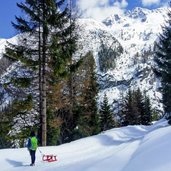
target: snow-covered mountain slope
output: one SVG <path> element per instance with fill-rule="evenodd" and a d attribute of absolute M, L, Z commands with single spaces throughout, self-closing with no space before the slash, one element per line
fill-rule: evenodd
<path fill-rule="evenodd" d="M 154 43 L 158 37 L 159 33 L 162 33 L 161 25 L 163 25 L 167 17 L 167 8 L 162 8 L 151 10 L 140 8 L 135 8 L 134 10 L 125 12 L 123 15 L 119 15 L 115 14 L 109 17 L 101 23 L 99 23 L 90 19 L 82 19 L 78 22 L 81 27 L 80 32 L 80 41 L 83 45 L 83 48 L 81 52 L 86 52 L 89 50 L 93 51 L 97 66 L 97 72 L 98 72 L 101 89 L 99 101 L 101 101 L 104 93 L 106 93 L 109 99 L 109 103 L 113 104 L 114 102 L 119 100 L 121 92 L 125 93 L 128 88 L 131 87 L 135 89 L 139 87 L 142 91 L 146 91 L 152 101 L 152 105 L 160 111 L 162 111 L 162 107 L 161 100 L 162 96 L 159 90 L 160 86 L 159 81 L 155 76 L 152 69 L 153 63 L 154 50 L 153 52 Z M 99 56 L 103 53 L 102 48 L 102 44 L 105 44 L 105 50 L 110 52 L 111 48 L 116 55 L 113 58 L 106 53 L 102 56 L 106 56 L 106 60 L 111 57 L 110 62 L 114 63 L 113 65 L 105 70 L 105 72 L 101 70 L 100 66 L 102 61 Z"/>
<path fill-rule="evenodd" d="M 0 60 L 5 49 L 6 44 L 7 46 L 7 41 L 11 43 L 16 44 L 17 42 L 17 36 L 15 36 L 9 39 L 0 39 Z"/>
<path fill-rule="evenodd" d="M 161 26 L 164 22 L 167 16 L 167 8 L 162 8 L 151 10 L 140 8 L 135 8 L 134 10 L 128 11 L 121 15 L 114 14 L 102 22 L 98 22 L 92 19 L 79 19 L 78 22 L 78 46 L 79 50 L 76 54 L 76 57 L 84 56 L 88 51 L 92 51 L 96 61 L 98 77 L 100 85 L 99 101 L 101 101 L 105 92 L 109 98 L 109 102 L 114 107 L 116 102 L 118 102 L 121 95 L 121 93 L 125 94 L 129 87 L 135 88 L 139 88 L 147 93 L 152 101 L 152 107 L 156 107 L 160 111 L 162 111 L 161 94 L 159 90 L 160 86 L 160 81 L 155 76 L 152 69 L 153 63 L 153 56 L 154 54 L 153 47 L 158 35 L 162 32 Z M 2 53 L 6 44 L 4 39 L 0 39 L 0 53 Z M 15 37 L 10 40 L 15 42 Z"/>
<path fill-rule="evenodd" d="M 109 47 L 117 51 L 118 51 L 120 48 L 122 52 L 122 48 L 121 44 L 119 42 L 111 32 L 111 30 L 107 28 L 104 24 L 96 21 L 92 19 L 79 19 L 78 22 L 78 33 L 79 37 L 78 46 L 79 51 L 78 56 L 81 52 L 82 55 L 85 55 L 87 52 L 92 51 L 94 55 L 97 66 L 97 71 L 101 70 L 100 69 L 99 62 L 99 57 L 98 52 L 100 51 L 102 44 L 106 45 L 109 49 Z M 120 51 L 119 55 L 122 53 Z"/>
<path fill-rule="evenodd" d="M 167 125 L 167 120 L 161 120 L 150 126 L 130 126 L 119 128 L 112 129 L 95 136 L 85 138 L 69 143 L 58 146 L 46 147 L 41 147 L 37 150 L 36 157 L 36 164 L 34 168 L 29 166 L 30 162 L 30 158 L 29 153 L 26 148 L 18 149 L 8 149 L 0 150 L 0 154 L 1 168 L 2 171 L 28 171 L 32 170 L 37 171 L 56 171 L 54 170 L 64 171 L 114 171 L 112 170 L 119 171 L 170 171 L 171 166 L 170 157 L 171 150 L 170 146 L 171 138 L 170 134 L 171 130 L 171 127 Z M 56 162 L 48 163 L 42 161 L 42 157 L 40 151 L 44 154 L 50 154 L 57 155 L 58 161 Z"/>

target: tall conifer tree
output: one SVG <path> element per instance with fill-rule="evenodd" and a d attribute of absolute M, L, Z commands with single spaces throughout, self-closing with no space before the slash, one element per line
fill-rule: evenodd
<path fill-rule="evenodd" d="M 122 119 L 122 125 L 123 125 L 125 126 L 130 124 L 131 125 L 135 124 L 136 118 L 134 114 L 133 105 L 133 94 L 130 88 L 126 96 L 123 107 L 124 108 L 122 114 L 123 114 Z"/>
<path fill-rule="evenodd" d="M 100 115 L 100 123 L 101 131 L 105 131 L 114 127 L 114 119 L 112 115 L 112 113 L 110 109 L 110 107 L 108 103 L 108 100 L 106 94 L 104 96 L 103 102 L 100 107 L 100 113 L 99 111 Z"/>
<path fill-rule="evenodd" d="M 165 113 L 171 116 L 171 12 L 169 8 L 168 13 L 168 19 L 166 22 L 166 23 L 162 28 L 163 32 L 159 36 L 159 40 L 155 45 L 155 58 L 154 58 L 156 63 L 155 72 L 160 78 L 162 87 L 163 102 L 164 108 Z"/>
<path fill-rule="evenodd" d="M 141 124 L 145 125 L 149 125 L 151 123 L 152 119 L 152 112 L 150 100 L 148 96 L 146 95 L 145 94 L 144 103 L 144 112 L 142 116 L 141 117 Z"/>
<path fill-rule="evenodd" d="M 99 133 L 99 116 L 97 106 L 97 96 L 99 88 L 97 81 L 97 79 L 95 71 L 95 61 L 92 53 L 90 51 L 86 56 L 87 73 L 87 77 L 84 82 L 84 89 L 83 94 L 84 102 L 84 113 L 87 117 L 88 119 L 88 123 L 90 130 L 90 135 L 94 135 L 98 133 Z"/>
<path fill-rule="evenodd" d="M 139 88 L 135 91 L 133 91 L 133 96 L 134 98 L 133 103 L 132 105 L 134 110 L 134 114 L 136 117 L 135 116 L 136 120 L 136 124 L 141 124 L 143 120 L 143 116 L 145 112 L 144 107 L 144 99 L 142 94 L 140 90 L 140 88 Z"/>
<path fill-rule="evenodd" d="M 99 133 L 100 129 L 99 124 L 99 117 L 97 105 L 97 96 L 99 88 L 98 89 L 97 79 L 95 71 L 95 63 L 93 55 L 90 51 L 83 59 L 82 65 L 80 66 L 79 70 L 79 74 L 77 74 L 77 78 L 80 82 L 79 81 L 79 85 L 77 85 L 77 98 L 79 107 L 77 111 L 78 113 L 79 111 L 78 115 L 77 124 L 76 122 L 77 127 L 75 130 L 74 136 L 77 138 L 80 137 L 84 137 L 94 135 L 98 133 Z"/>
<path fill-rule="evenodd" d="M 37 101 L 39 105 L 39 109 L 41 130 L 41 139 L 42 145 L 46 146 L 47 126 L 47 88 L 49 88 L 49 84 L 56 80 L 60 76 L 66 75 L 64 74 L 70 71 L 67 70 L 71 65 L 71 59 L 76 47 L 75 35 L 73 34 L 71 35 L 75 28 L 75 22 L 70 22 L 72 21 L 70 12 L 67 0 L 25 0 L 25 3 L 18 3 L 17 6 L 25 13 L 26 17 L 16 17 L 16 23 L 12 23 L 19 33 L 23 34 L 19 37 L 17 45 L 11 44 L 10 43 L 6 49 L 6 52 L 4 56 L 15 59 L 21 63 L 27 70 L 31 72 L 29 78 L 32 82 L 28 82 L 27 88 L 30 84 L 35 83 L 39 81 L 39 85 L 38 90 L 32 89 L 31 94 L 33 97 L 33 101 Z M 39 99 L 35 98 L 32 94 L 36 94 L 36 92 L 39 92 Z M 29 79 L 24 77 L 24 81 Z M 18 84 L 19 77 L 16 80 Z M 28 94 L 28 91 L 25 93 Z"/>

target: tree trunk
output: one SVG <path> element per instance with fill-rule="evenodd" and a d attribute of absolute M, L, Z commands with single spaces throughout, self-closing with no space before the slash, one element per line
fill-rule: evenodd
<path fill-rule="evenodd" d="M 41 101 L 42 105 L 42 146 L 46 146 L 47 142 L 47 122 L 46 105 L 46 59 L 47 61 L 46 56 L 46 46 L 47 34 L 46 32 L 47 30 L 45 22 L 46 19 L 45 14 L 45 4 L 44 0 L 43 1 L 43 38 L 42 36 L 43 40 L 42 51 L 43 52 L 42 55 L 42 100 L 41 98 L 42 102 Z"/>
<path fill-rule="evenodd" d="M 38 49 L 39 55 L 38 53 L 39 57 L 39 112 L 40 124 L 40 128 L 39 128 L 41 131 L 42 134 L 42 127 L 41 129 L 42 123 L 42 55 L 41 51 L 42 53 L 41 49 L 42 51 L 41 45 L 42 41 L 41 43 L 41 24 L 39 20 L 39 34 L 38 32 L 39 45 Z M 39 2 L 39 16 L 41 15 L 40 11 L 40 7 L 41 5 Z M 42 136 L 41 138 L 41 144 L 42 142 Z"/>

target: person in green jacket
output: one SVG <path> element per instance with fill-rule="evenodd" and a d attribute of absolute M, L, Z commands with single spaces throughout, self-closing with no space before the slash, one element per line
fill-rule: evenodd
<path fill-rule="evenodd" d="M 35 165 L 36 155 L 36 150 L 38 146 L 38 141 L 35 135 L 35 132 L 33 131 L 32 130 L 30 136 L 28 140 L 27 147 L 30 153 L 31 158 L 31 162 L 30 166 L 34 166 Z"/>

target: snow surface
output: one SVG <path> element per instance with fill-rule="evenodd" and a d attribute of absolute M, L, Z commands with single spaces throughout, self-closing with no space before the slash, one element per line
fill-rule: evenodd
<path fill-rule="evenodd" d="M 171 150 L 170 146 L 171 142 L 171 134 L 170 136 L 171 128 L 168 124 L 166 120 L 163 119 L 150 126 L 142 126 L 142 125 L 122 127 L 109 130 L 98 135 L 82 139 L 58 146 L 46 147 L 41 147 L 37 151 L 36 155 L 37 159 L 36 162 L 36 166 L 33 167 L 29 166 L 30 162 L 30 158 L 29 153 L 26 148 L 16 149 L 8 149 L 0 150 L 1 171 L 28 171 L 32 170 L 37 171 L 56 171 L 54 170 L 63 171 L 170 171 L 171 165 Z M 44 162 L 42 161 L 41 156 L 42 154 L 38 151 L 40 149 L 43 154 L 52 154 L 57 155 L 59 161 L 50 163 Z"/>

